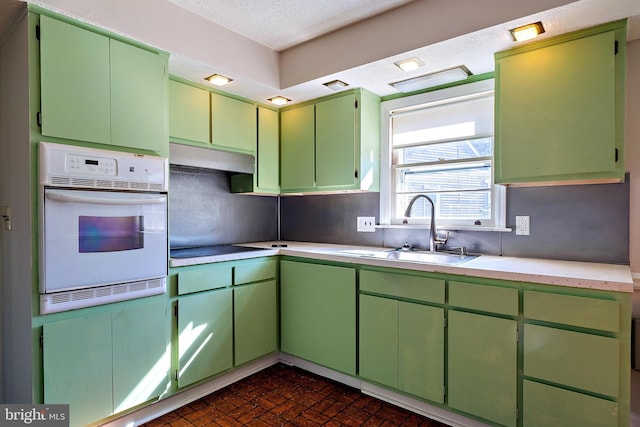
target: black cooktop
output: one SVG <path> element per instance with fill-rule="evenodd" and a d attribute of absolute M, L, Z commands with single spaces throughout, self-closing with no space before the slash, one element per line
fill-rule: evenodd
<path fill-rule="evenodd" d="M 255 251 L 261 251 L 266 249 L 252 247 L 231 245 L 216 245 L 210 246 L 191 247 L 170 249 L 170 258 L 189 258 L 210 256 L 231 254 Z"/>

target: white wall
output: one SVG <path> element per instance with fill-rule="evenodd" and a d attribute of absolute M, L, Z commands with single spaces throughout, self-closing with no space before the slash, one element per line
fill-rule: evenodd
<path fill-rule="evenodd" d="M 631 270 L 637 274 L 640 274 L 640 119 L 640 39 L 627 44 L 627 76 L 626 99 L 626 168 L 630 173 L 630 258 Z M 631 412 L 640 415 L 640 371 L 632 371 L 632 377 Z M 640 317 L 640 288 L 634 292 L 633 301 L 633 317 Z M 640 280 L 636 280 L 636 285 L 640 287 Z"/>
<path fill-rule="evenodd" d="M 4 401 L 8 403 L 23 403 L 32 401 L 32 349 L 31 345 L 32 273 L 32 252 L 31 237 L 32 233 L 31 194 L 31 149 L 29 137 L 29 81 L 27 37 L 28 30 L 26 14 L 22 19 L 12 34 L 0 48 L 0 182 L 2 186 L 0 206 L 12 206 L 12 231 L 4 231 L 0 233 L 2 249 L 2 280 L 3 296 L 1 308 L 3 329 L 1 345 Z"/>

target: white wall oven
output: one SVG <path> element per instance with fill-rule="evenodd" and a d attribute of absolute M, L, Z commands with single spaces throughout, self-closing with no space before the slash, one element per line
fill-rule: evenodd
<path fill-rule="evenodd" d="M 166 289 L 168 252 L 167 215 L 168 163 L 167 158 L 41 142 L 39 146 L 41 203 L 40 212 L 40 313 L 44 314 L 164 293 Z"/>

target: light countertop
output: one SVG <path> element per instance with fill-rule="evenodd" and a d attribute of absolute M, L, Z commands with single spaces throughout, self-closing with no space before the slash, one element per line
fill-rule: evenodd
<path fill-rule="evenodd" d="M 483 255 L 458 265 L 443 265 L 357 256 L 343 253 L 345 251 L 357 249 L 364 250 L 380 250 L 384 248 L 317 243 L 279 241 L 275 242 L 260 242 L 242 245 L 263 248 L 265 251 L 186 259 L 171 259 L 170 266 L 175 267 L 214 262 L 239 260 L 264 256 L 282 255 L 353 264 L 386 267 L 428 272 L 435 272 L 485 278 L 516 281 L 621 292 L 633 292 L 633 281 L 629 266 L 625 265 L 526 258 Z"/>

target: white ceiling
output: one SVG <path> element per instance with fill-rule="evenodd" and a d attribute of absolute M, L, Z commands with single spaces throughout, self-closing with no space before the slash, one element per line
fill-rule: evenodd
<path fill-rule="evenodd" d="M 541 19 L 546 29 L 545 38 L 631 16 L 627 40 L 640 39 L 640 0 L 483 0 L 305 0 L 108 0 L 20 0 L 38 5 L 170 52 L 169 67 L 171 74 L 204 85 L 204 77 L 214 73 L 224 74 L 235 80 L 224 91 L 261 102 L 275 95 L 284 95 L 296 103 L 334 93 L 321 83 L 340 78 L 352 87 L 362 87 L 382 96 L 398 93 L 389 83 L 464 64 L 476 75 L 494 70 L 493 53 L 517 46 L 510 38 L 508 29 Z M 415 71 L 406 74 L 394 66 L 393 62 L 413 56 L 420 58 L 426 65 Z M 0 14 L 14 11 L 4 5 L 20 3 L 16 0 L 0 0 Z"/>
<path fill-rule="evenodd" d="M 201 16 L 215 23 L 275 50 L 280 51 L 337 29 L 392 9 L 415 0 L 245 0 L 169 0 L 170 2 Z"/>

